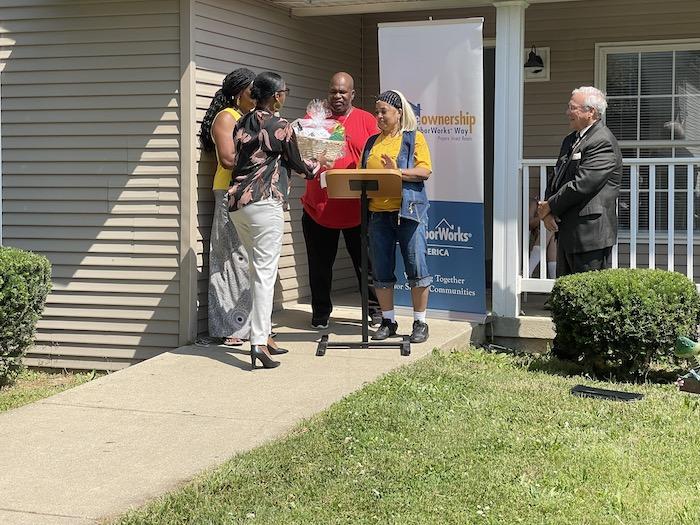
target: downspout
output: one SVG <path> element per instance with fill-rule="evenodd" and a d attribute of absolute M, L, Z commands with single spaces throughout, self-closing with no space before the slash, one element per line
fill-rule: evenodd
<path fill-rule="evenodd" d="M 195 133 L 196 123 L 196 102 L 195 98 L 196 80 L 196 65 L 194 59 L 194 46 L 195 0 L 180 0 L 180 113 L 181 119 L 180 142 L 181 153 L 180 176 L 181 183 L 180 194 L 181 213 L 180 218 L 180 248 L 179 268 L 180 272 L 179 291 L 180 295 L 179 330 L 178 344 L 182 346 L 194 342 L 197 335 L 197 271 L 196 238 L 197 202 L 196 174 L 197 170 Z"/>

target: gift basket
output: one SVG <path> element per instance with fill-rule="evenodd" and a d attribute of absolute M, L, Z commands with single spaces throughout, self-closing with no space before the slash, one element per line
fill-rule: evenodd
<path fill-rule="evenodd" d="M 297 141 L 302 158 L 307 159 L 316 158 L 324 152 L 327 159 L 334 161 L 345 155 L 345 130 L 342 124 L 330 118 L 331 113 L 325 102 L 320 100 L 312 100 L 307 107 L 307 114 L 310 118 L 298 119 L 292 124 L 297 137 Z"/>

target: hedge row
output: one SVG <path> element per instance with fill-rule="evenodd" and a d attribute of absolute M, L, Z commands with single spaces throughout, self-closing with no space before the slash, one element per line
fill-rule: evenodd
<path fill-rule="evenodd" d="M 0 387 L 11 381 L 21 369 L 21 361 L 27 349 L 33 342 L 36 324 L 42 313 L 47 295 L 51 287 L 51 268 L 47 257 L 13 248 L 0 247 Z"/>
<path fill-rule="evenodd" d="M 679 335 L 695 337 L 700 316 L 700 299 L 695 284 L 685 276 L 679 273 L 647 269 L 615 269 L 564 276 L 556 281 L 551 297 L 552 315 L 556 330 L 553 353 L 558 357 L 578 362 L 597 375 L 639 377 L 647 373 L 651 364 L 671 360 L 673 343 Z"/>

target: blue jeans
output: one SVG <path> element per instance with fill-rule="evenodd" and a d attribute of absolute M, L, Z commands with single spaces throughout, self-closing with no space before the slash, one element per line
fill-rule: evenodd
<path fill-rule="evenodd" d="M 406 219 L 398 220 L 398 211 L 394 212 L 374 212 L 370 213 L 369 230 L 369 239 L 373 278 L 375 288 L 392 288 L 397 280 L 395 275 L 396 253 L 396 244 L 398 241 L 401 252 L 408 281 L 409 288 L 429 286 L 433 280 L 428 270 L 426 258 L 427 254 L 426 227 L 425 223 Z"/>

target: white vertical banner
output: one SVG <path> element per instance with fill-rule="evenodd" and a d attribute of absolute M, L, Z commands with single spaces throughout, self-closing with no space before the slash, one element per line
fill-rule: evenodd
<path fill-rule="evenodd" d="M 428 248 L 428 266 L 434 278 L 429 301 L 429 309 L 464 314 L 468 317 L 481 318 L 485 315 L 485 273 L 483 207 L 483 164 L 484 148 L 483 125 L 483 18 L 379 24 L 379 54 L 381 91 L 393 89 L 403 92 L 415 111 L 421 132 L 425 135 L 431 154 L 433 172 L 427 184 L 428 196 L 431 202 L 427 232 Z M 410 296 L 402 266 L 397 265 L 396 305 L 410 305 Z"/>

